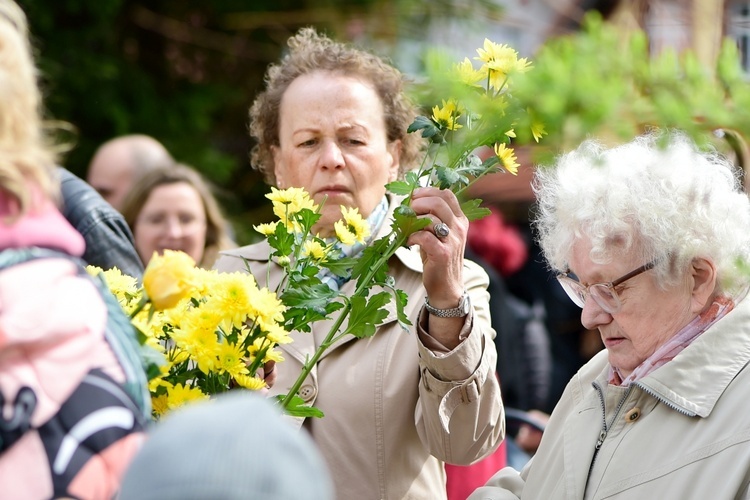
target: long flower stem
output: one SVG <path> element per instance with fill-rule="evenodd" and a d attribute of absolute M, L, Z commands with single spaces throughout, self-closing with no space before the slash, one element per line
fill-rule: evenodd
<path fill-rule="evenodd" d="M 130 313 L 129 318 L 131 320 L 135 318 L 144 308 L 150 301 L 150 299 L 146 296 L 145 292 L 141 298 L 135 309 Z"/>
<path fill-rule="evenodd" d="M 322 343 L 318 347 L 312 357 L 303 364 L 302 370 L 297 379 L 288 392 L 281 401 L 281 407 L 285 410 L 304 382 L 322 355 L 333 343 L 335 337 L 344 321 L 348 316 L 351 311 L 351 300 L 345 300 L 344 306 Z M 397 235 L 390 243 L 387 250 L 380 257 L 377 261 L 368 271 L 364 278 L 359 281 L 359 284 L 352 296 L 361 296 L 371 287 L 373 278 L 379 270 L 390 258 L 400 246 L 405 239 L 403 235 Z"/>

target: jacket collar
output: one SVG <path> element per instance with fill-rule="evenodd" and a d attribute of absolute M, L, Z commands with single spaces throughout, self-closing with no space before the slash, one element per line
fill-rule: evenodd
<path fill-rule="evenodd" d="M 750 361 L 750 300 L 741 300 L 732 311 L 718 321 L 696 339 L 672 360 L 634 384 L 666 404 L 688 415 L 708 416 L 727 387 L 736 376 Z M 598 384 L 605 386 L 609 366 L 608 364 L 597 379 Z"/>
<path fill-rule="evenodd" d="M 302 362 L 314 353 L 316 345 L 319 345 L 331 327 L 332 321 L 319 321 L 314 324 L 312 334 L 301 332 L 292 332 L 293 342 L 279 347 L 295 358 Z M 275 262 L 276 258 L 270 257 L 273 250 L 265 239 L 258 243 L 239 248 L 223 251 L 222 255 L 235 257 L 250 261 L 254 261 L 264 263 L 270 260 Z M 407 248 L 403 247 L 397 250 L 389 265 L 393 266 L 396 260 L 411 271 L 421 274 L 423 270 L 422 260 L 418 247 Z M 389 206 L 387 215 L 375 239 L 386 236 L 390 232 L 393 219 L 393 212 L 400 203 L 402 198 L 389 197 Z M 382 324 L 386 325 L 397 321 L 397 312 L 393 298 L 385 307 L 387 315 Z M 339 346 L 352 341 L 355 337 L 348 335 L 339 339 L 322 355 L 321 359 L 334 351 Z M 356 283 L 352 280 L 342 285 L 341 292 L 345 294 L 353 294 Z M 281 273 L 281 268 L 276 264 L 272 264 L 275 268 L 272 273 Z M 264 280 L 257 278 L 259 286 L 263 286 Z M 378 287 L 374 287 L 373 294 L 381 291 Z M 410 297 L 410 300 L 417 300 L 422 297 Z"/>
<path fill-rule="evenodd" d="M 258 243 L 230 250 L 222 251 L 222 255 L 232 256 L 241 258 L 251 261 L 261 261 L 276 260 L 275 258 L 271 259 L 272 248 L 265 239 Z M 395 256 L 408 268 L 415 272 L 422 273 L 423 269 L 421 258 L 418 247 L 410 248 L 402 248 L 396 250 Z M 389 202 L 388 212 L 375 240 L 385 236 L 390 232 L 393 219 L 393 213 L 395 209 L 401 202 L 403 198 L 390 196 Z"/>

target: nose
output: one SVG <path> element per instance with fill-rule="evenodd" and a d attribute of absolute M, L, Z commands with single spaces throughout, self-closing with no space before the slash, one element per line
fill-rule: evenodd
<path fill-rule="evenodd" d="M 590 294 L 588 294 L 585 300 L 581 315 L 581 322 L 584 327 L 590 330 L 594 330 L 598 327 L 607 324 L 612 321 L 612 316 L 602 308 Z"/>
<path fill-rule="evenodd" d="M 344 157 L 340 145 L 334 141 L 327 141 L 322 144 L 319 160 L 320 166 L 324 169 L 334 169 L 343 168 L 344 164 Z"/>
<path fill-rule="evenodd" d="M 183 229 L 182 225 L 178 219 L 171 218 L 166 221 L 166 228 L 165 232 L 167 236 L 173 238 L 177 238 L 181 237 L 183 233 Z"/>

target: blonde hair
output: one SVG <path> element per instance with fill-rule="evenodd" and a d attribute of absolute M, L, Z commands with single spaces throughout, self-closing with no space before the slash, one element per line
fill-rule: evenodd
<path fill-rule="evenodd" d="M 37 80 L 38 74 L 29 40 L 26 17 L 18 5 L 11 0 L 0 0 L 0 189 L 17 202 L 20 215 L 29 209 L 33 203 L 29 185 L 35 186 L 48 198 L 58 198 L 58 189 L 54 174 L 55 154 L 45 134 L 42 116 L 42 99 Z"/>

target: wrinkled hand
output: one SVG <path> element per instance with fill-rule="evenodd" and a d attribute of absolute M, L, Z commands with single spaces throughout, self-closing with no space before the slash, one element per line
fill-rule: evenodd
<path fill-rule="evenodd" d="M 412 234 L 407 241 L 407 245 L 419 244 L 424 268 L 424 285 L 432 305 L 439 308 L 455 307 L 463 292 L 463 261 L 469 222 L 461 210 L 458 199 L 451 191 L 428 187 L 415 190 L 412 198 L 411 207 L 419 217 L 429 217 L 433 223 L 423 229 Z M 435 227 L 441 223 L 445 224 L 449 230 L 449 234 L 443 238 L 435 235 Z"/>
<path fill-rule="evenodd" d="M 408 245 L 419 245 L 423 264 L 423 283 L 431 305 L 441 309 L 457 307 L 464 290 L 463 277 L 463 261 L 469 222 L 461 210 L 459 201 L 451 191 L 428 187 L 415 190 L 412 197 L 411 207 L 419 217 L 431 218 L 432 223 L 423 229 L 412 234 L 407 241 Z M 451 350 L 457 345 L 459 331 L 464 322 L 464 318 L 436 318 L 430 315 L 430 334 Z M 440 224 L 445 224 L 449 230 L 447 236 L 440 236 L 435 231 Z M 433 328 L 433 324 L 439 324 L 439 328 Z"/>

